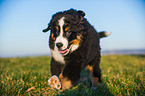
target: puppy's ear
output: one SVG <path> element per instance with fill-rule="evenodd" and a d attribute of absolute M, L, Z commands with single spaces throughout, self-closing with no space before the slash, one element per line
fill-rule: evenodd
<path fill-rule="evenodd" d="M 85 13 L 83 11 L 79 10 L 77 11 L 79 14 L 80 15 L 83 17 L 85 16 Z"/>
<path fill-rule="evenodd" d="M 49 31 L 51 27 L 50 27 L 49 23 L 47 28 L 42 30 L 44 32 L 45 32 Z"/>
<path fill-rule="evenodd" d="M 79 10 L 77 11 L 81 18 L 81 22 L 82 21 L 85 15 L 85 13 L 83 11 Z"/>

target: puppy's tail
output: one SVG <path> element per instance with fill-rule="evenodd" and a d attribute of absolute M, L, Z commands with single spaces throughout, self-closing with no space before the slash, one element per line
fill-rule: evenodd
<path fill-rule="evenodd" d="M 99 32 L 100 39 L 101 38 L 106 37 L 110 35 L 112 33 L 110 32 L 103 31 Z"/>

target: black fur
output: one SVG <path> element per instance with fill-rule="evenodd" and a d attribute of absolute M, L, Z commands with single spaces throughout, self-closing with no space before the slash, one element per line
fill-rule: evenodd
<path fill-rule="evenodd" d="M 70 27 L 69 31 L 70 30 L 73 33 L 71 38 L 76 38 L 76 35 L 81 34 L 82 35 L 81 39 L 82 39 L 80 43 L 79 44 L 79 48 L 73 52 L 68 54 L 69 55 L 64 56 L 65 64 L 62 64 L 58 62 L 52 57 L 51 62 L 51 69 L 52 75 L 56 75 L 59 76 L 62 71 L 63 76 L 71 80 L 72 84 L 74 84 L 78 81 L 80 77 L 80 73 L 82 69 L 83 69 L 88 65 L 94 66 L 93 67 L 93 73 L 94 77 L 98 77 L 99 79 L 99 81 L 101 81 L 101 77 L 100 60 L 101 57 L 100 52 L 100 44 L 99 46 L 100 40 L 100 36 L 94 28 L 88 21 L 84 18 L 85 14 L 84 12 L 79 10 L 79 11 L 72 9 L 70 9 L 70 10 L 62 12 L 56 13 L 56 14 L 52 16 L 52 19 L 48 25 L 48 28 L 44 29 L 43 32 L 48 32 L 46 31 L 51 30 L 51 34 L 54 34 L 55 39 L 57 36 L 55 32 L 56 31 L 55 26 L 56 26 L 59 19 L 63 17 L 65 17 L 65 23 L 67 23 Z M 50 36 L 49 43 L 50 49 L 54 50 L 54 42 L 55 40 Z M 103 37 L 102 34 L 101 36 Z"/>

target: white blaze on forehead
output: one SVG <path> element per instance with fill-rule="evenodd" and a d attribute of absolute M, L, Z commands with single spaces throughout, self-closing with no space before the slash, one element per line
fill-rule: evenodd
<path fill-rule="evenodd" d="M 63 28 L 64 24 L 64 17 L 63 17 L 58 21 L 60 28 L 60 33 L 58 37 L 56 37 L 55 46 L 57 42 L 58 43 L 62 43 L 63 45 L 61 49 L 62 50 L 66 49 L 68 46 L 68 40 L 63 36 L 64 32 Z"/>
<path fill-rule="evenodd" d="M 63 17 L 57 22 L 59 22 L 60 30 L 60 36 L 64 35 L 63 34 L 63 29 L 64 21 L 64 17 Z"/>
<path fill-rule="evenodd" d="M 58 43 L 62 43 L 63 45 L 61 48 L 61 50 L 65 50 L 68 46 L 68 40 L 65 38 L 63 36 L 64 30 L 63 32 L 64 18 L 63 16 L 58 22 L 58 23 L 60 27 L 60 32 L 59 36 L 56 37 L 55 45 L 54 50 L 51 50 L 52 55 L 54 59 L 58 62 L 62 64 L 65 64 L 64 58 L 62 54 L 58 51 L 58 49 L 56 45 Z"/>
<path fill-rule="evenodd" d="M 64 21 L 64 17 L 63 17 L 57 22 L 59 22 L 60 30 L 61 34 L 63 34 L 63 29 Z"/>

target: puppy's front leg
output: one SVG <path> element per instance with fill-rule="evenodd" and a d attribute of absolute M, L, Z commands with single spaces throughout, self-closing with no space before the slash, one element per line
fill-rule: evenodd
<path fill-rule="evenodd" d="M 81 64 L 79 63 L 74 63 L 76 64 L 72 63 L 74 64 L 71 63 L 67 64 L 68 65 L 64 68 L 63 72 L 59 75 L 59 78 L 61 82 L 62 86 L 62 90 L 68 89 L 72 87 L 73 87 L 74 84 L 76 84 L 80 77 L 81 68 Z"/>
<path fill-rule="evenodd" d="M 68 79 L 68 78 L 63 76 L 62 73 L 59 75 L 59 78 L 61 82 L 62 86 L 62 90 L 68 89 L 72 87 L 73 86 L 72 81 Z"/>

